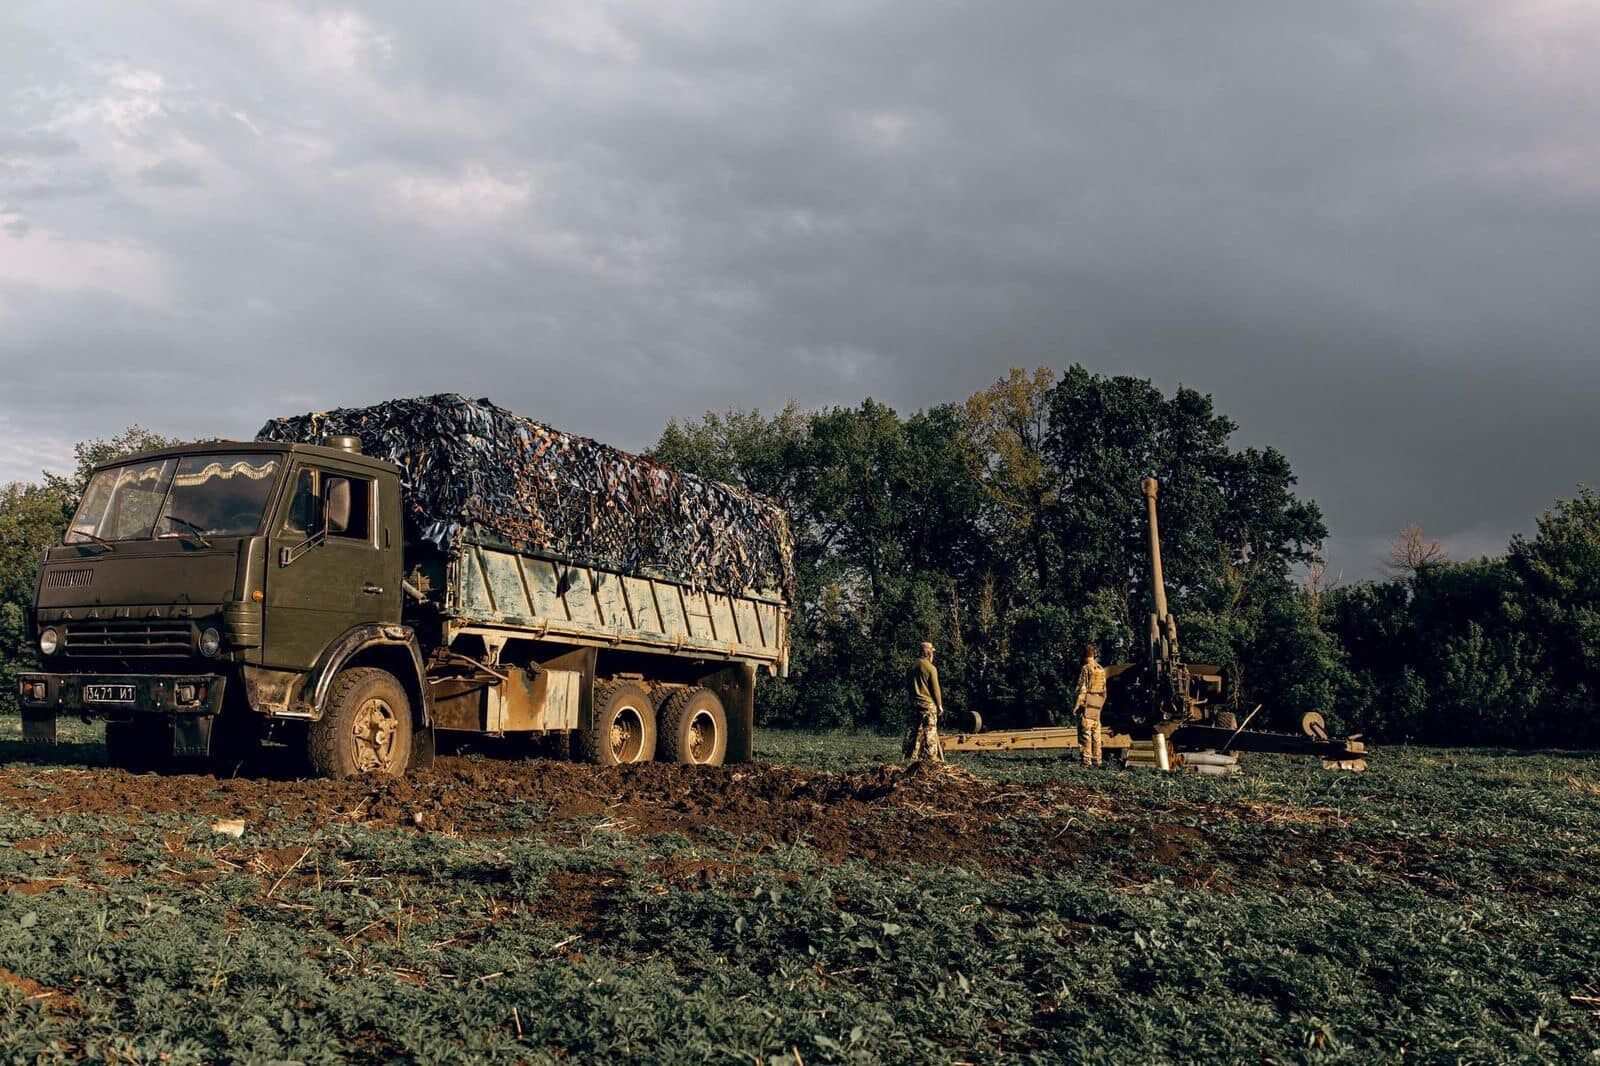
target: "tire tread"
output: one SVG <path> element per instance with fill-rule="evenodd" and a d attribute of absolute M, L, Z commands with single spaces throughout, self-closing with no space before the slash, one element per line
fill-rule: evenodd
<path fill-rule="evenodd" d="M 404 687 L 385 670 L 373 667 L 358 667 L 342 671 L 336 676 L 327 698 L 323 715 L 308 728 L 306 752 L 314 772 L 320 776 L 336 778 L 350 776 L 354 772 L 343 767 L 340 758 L 340 735 L 349 729 L 344 712 L 352 689 L 384 679 L 394 682 L 404 697 Z M 402 709 L 414 733 L 413 711 L 408 698 L 402 698 Z M 408 762 L 413 740 L 408 740 L 407 749 Z"/>
<path fill-rule="evenodd" d="M 679 747 L 682 727 L 686 726 L 692 705 L 702 694 L 711 696 L 721 709 L 721 701 L 711 689 L 704 687 L 692 687 L 678 690 L 666 700 L 658 719 L 658 748 L 657 757 L 660 761 L 690 763 Z M 723 744 L 723 758 L 725 759 L 728 731 L 726 709 L 722 708 L 720 733 Z M 720 765 L 720 759 L 709 765 Z"/>
<path fill-rule="evenodd" d="M 602 755 L 609 755 L 610 741 L 610 715 L 602 712 L 608 711 L 617 693 L 631 686 L 639 689 L 643 696 L 640 702 L 639 711 L 650 719 L 645 726 L 658 730 L 659 716 L 648 691 L 637 682 L 627 679 L 616 679 L 596 683 L 593 689 L 590 721 L 587 727 L 578 731 L 577 744 L 581 761 L 595 765 L 611 765 Z M 653 744 L 647 746 L 642 761 L 650 761 L 655 755 Z"/>

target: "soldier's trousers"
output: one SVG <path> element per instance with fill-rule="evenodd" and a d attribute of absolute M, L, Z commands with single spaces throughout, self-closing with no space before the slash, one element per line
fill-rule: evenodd
<path fill-rule="evenodd" d="M 913 719 L 902 747 L 908 759 L 914 762 L 926 760 L 937 762 L 945 762 L 937 731 L 937 707 L 919 704 L 914 709 Z"/>
<path fill-rule="evenodd" d="M 1101 765 L 1102 759 L 1103 733 L 1101 723 L 1101 713 L 1105 700 L 1104 694 L 1092 694 L 1087 697 L 1086 704 L 1082 711 L 1078 728 L 1078 735 L 1081 757 L 1084 765 Z"/>

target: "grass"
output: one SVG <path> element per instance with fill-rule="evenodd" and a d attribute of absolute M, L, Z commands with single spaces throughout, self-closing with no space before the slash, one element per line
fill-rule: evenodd
<path fill-rule="evenodd" d="M 1088 771 L 1051 756 L 981 756 L 962 760 L 974 789 L 1012 781 L 1023 791 L 1065 781 L 1084 801 L 1046 815 L 995 813 L 1021 859 L 1006 872 L 947 862 L 829 861 L 808 844 L 725 834 L 642 833 L 593 814 L 568 823 L 524 805 L 502 835 L 459 835 L 260 813 L 239 840 L 213 832 L 210 818 L 185 811 L 85 811 L 45 799 L 105 773 L 95 731 L 76 726 L 49 761 L 27 762 L 12 719 L 0 726 L 0 930 L 0 1057 L 14 1061 L 543 1061 L 569 1057 L 754 1063 L 1015 1060 L 1483 1061 L 1600 1059 L 1600 889 L 1600 758 L 1552 753 L 1385 750 L 1365 775 L 1331 775 L 1301 761 L 1258 759 L 1237 779 Z M 897 740 L 870 735 L 765 732 L 757 741 L 760 759 L 833 773 L 867 768 L 897 755 Z M 1027 864 L 1047 834 L 1080 838 L 1078 861 Z"/>

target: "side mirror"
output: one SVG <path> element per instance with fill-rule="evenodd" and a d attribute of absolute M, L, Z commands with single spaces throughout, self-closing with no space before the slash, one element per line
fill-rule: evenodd
<path fill-rule="evenodd" d="M 331 534 L 342 534 L 348 529 L 351 514 L 351 492 L 349 479 L 340 477 L 329 478 L 325 487 L 324 516 L 325 530 Z"/>

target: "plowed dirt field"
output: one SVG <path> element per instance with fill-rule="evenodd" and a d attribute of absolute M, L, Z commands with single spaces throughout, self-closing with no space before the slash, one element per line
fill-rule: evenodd
<path fill-rule="evenodd" d="M 45 754 L 0 739 L 0 1058 L 525 1060 L 574 1056 L 737 1061 L 915 1061 L 1018 1057 L 1317 1059 L 1422 1054 L 1480 1059 L 1581 1057 L 1600 1045 L 1600 926 L 1592 868 L 1600 853 L 1600 760 L 1554 754 L 1388 752 L 1366 776 L 1323 774 L 1314 763 L 1261 760 L 1235 780 L 1088 771 L 1056 758 L 985 756 L 938 771 L 892 765 L 893 741 L 856 735 L 764 734 L 758 763 L 707 770 L 654 764 L 614 769 L 478 754 L 450 756 L 402 781 L 295 780 L 269 764 L 242 776 L 109 770 L 92 730 Z"/>

